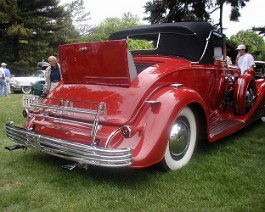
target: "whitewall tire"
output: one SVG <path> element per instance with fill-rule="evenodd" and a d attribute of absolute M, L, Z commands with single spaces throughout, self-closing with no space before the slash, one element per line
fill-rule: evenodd
<path fill-rule="evenodd" d="M 168 142 L 162 163 L 164 169 L 169 170 L 177 170 L 181 168 L 186 165 L 190 161 L 195 149 L 197 137 L 197 133 L 196 120 L 194 114 L 190 108 L 186 106 L 179 114 L 172 126 L 168 138 Z"/>
<path fill-rule="evenodd" d="M 24 86 L 22 87 L 22 91 L 24 94 L 28 94 L 31 93 L 32 89 L 32 87 L 30 86 Z"/>

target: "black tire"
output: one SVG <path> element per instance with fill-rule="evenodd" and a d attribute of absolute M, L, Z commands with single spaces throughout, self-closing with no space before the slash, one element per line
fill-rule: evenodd
<path fill-rule="evenodd" d="M 186 107 L 181 111 L 173 124 L 168 137 L 168 142 L 162 162 L 162 167 L 166 170 L 177 170 L 188 164 L 191 159 L 195 149 L 197 137 L 197 133 L 196 120 L 194 114 L 190 108 Z"/>
<path fill-rule="evenodd" d="M 24 94 L 28 94 L 32 92 L 32 86 L 24 86 L 22 87 L 22 91 Z"/>

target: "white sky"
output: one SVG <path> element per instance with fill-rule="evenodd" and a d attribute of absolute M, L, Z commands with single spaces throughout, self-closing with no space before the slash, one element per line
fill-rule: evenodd
<path fill-rule="evenodd" d="M 123 13 L 127 12 L 131 12 L 133 15 L 137 15 L 143 23 L 142 18 L 148 15 L 144 13 L 144 7 L 145 3 L 149 0 L 108 0 L 104 1 L 96 0 L 84 0 L 87 11 L 89 11 L 91 19 L 90 18 L 89 24 L 94 25 L 99 23 L 106 18 L 111 17 L 116 17 L 121 18 Z M 224 10 L 224 14 L 223 27 L 228 29 L 223 32 L 229 37 L 236 34 L 240 30 L 245 30 L 250 29 L 254 26 L 259 27 L 265 27 L 265 0 L 250 0 L 243 9 L 240 10 L 241 16 L 239 19 L 239 22 L 230 22 L 229 20 L 230 6 L 225 5 Z M 67 3 L 71 2 L 71 0 L 61 0 L 62 3 Z M 220 16 L 216 13 L 216 17 Z"/>

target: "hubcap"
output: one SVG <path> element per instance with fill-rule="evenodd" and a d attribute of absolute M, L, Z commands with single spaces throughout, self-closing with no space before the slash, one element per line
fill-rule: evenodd
<path fill-rule="evenodd" d="M 254 92 L 253 92 L 252 88 L 249 88 L 246 93 L 245 104 L 246 108 L 250 108 L 252 106 L 255 96 Z"/>
<path fill-rule="evenodd" d="M 22 89 L 23 92 L 26 93 L 30 93 L 31 91 L 31 87 L 29 86 L 24 86 Z"/>
<path fill-rule="evenodd" d="M 181 118 L 177 120 L 177 121 L 173 126 L 170 133 L 169 140 L 169 150 L 173 158 L 179 160 L 177 159 L 181 159 L 185 154 L 186 153 L 190 143 L 190 128 L 187 121 L 183 118 Z"/>

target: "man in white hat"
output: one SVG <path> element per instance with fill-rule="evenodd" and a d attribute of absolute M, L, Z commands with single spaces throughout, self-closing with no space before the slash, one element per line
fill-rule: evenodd
<path fill-rule="evenodd" d="M 241 75 L 242 74 L 247 70 L 253 70 L 254 68 L 255 63 L 254 62 L 254 57 L 250 54 L 246 52 L 246 48 L 245 45 L 241 44 L 235 49 L 239 52 L 238 53 L 237 57 L 236 62 L 241 71 Z"/>

